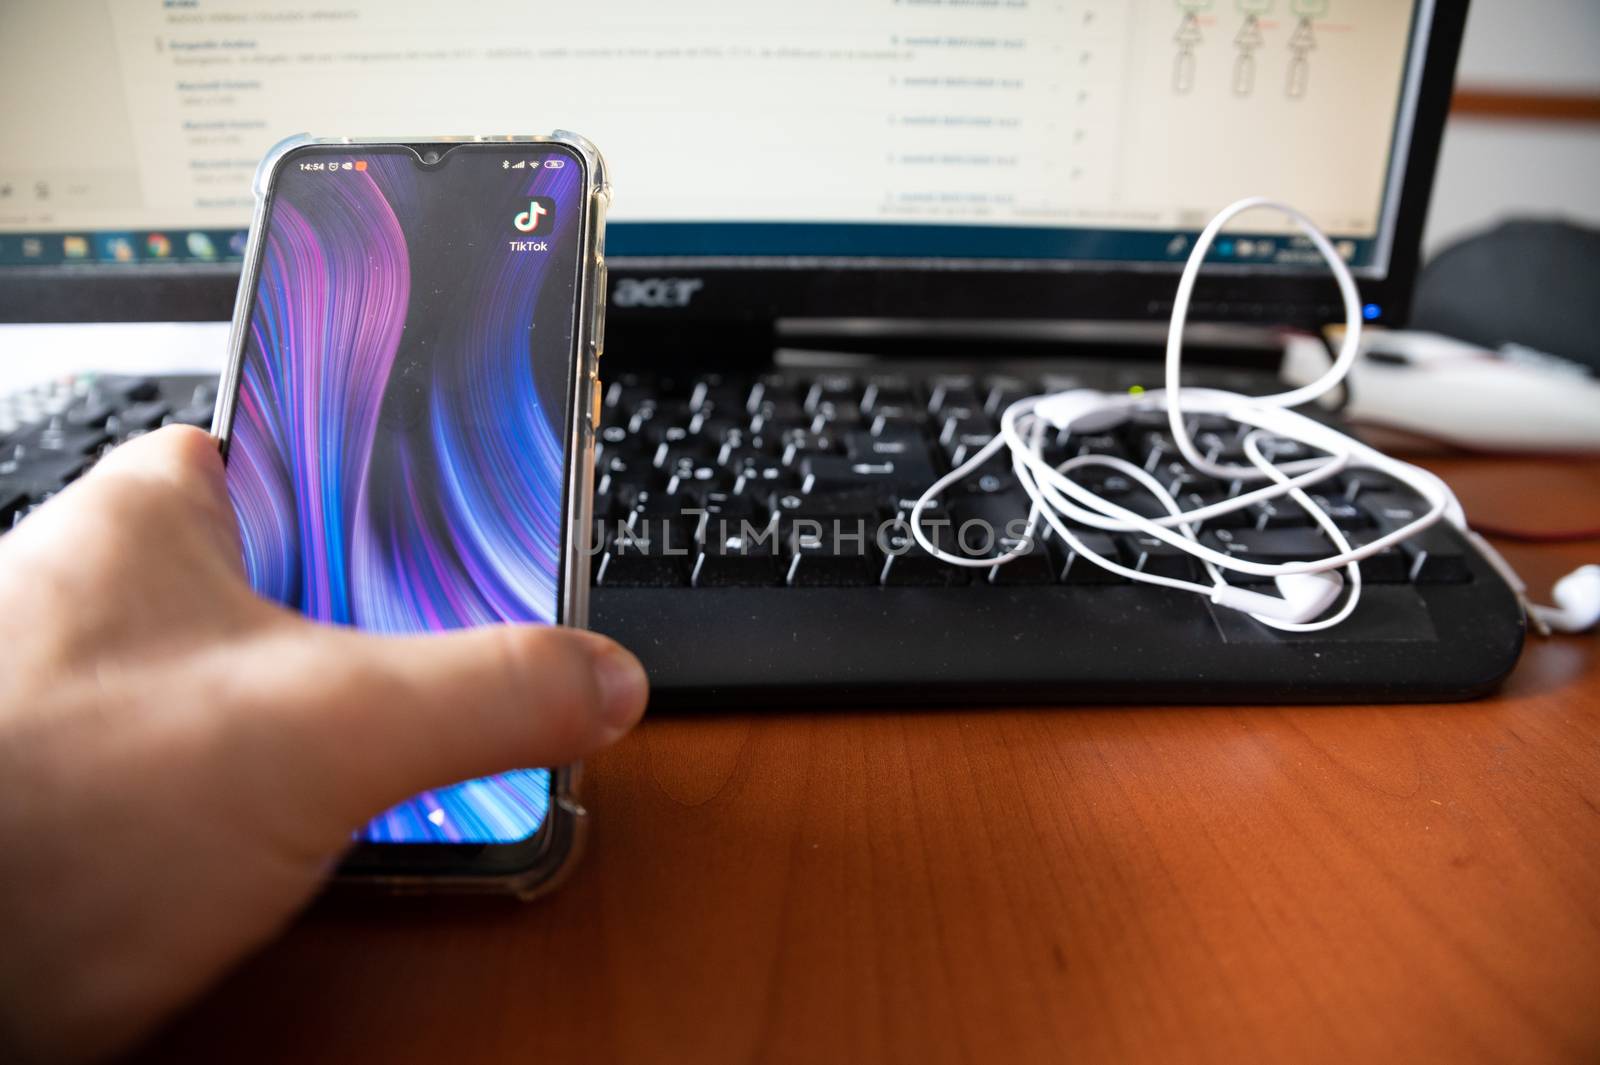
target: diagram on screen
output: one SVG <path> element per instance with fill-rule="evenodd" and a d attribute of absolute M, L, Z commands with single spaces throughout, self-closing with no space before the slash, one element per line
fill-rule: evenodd
<path fill-rule="evenodd" d="M 1203 38 L 1198 19 L 1198 13 L 1210 8 L 1212 0 L 1176 0 L 1184 14 L 1174 38 L 1179 48 L 1173 64 L 1172 87 L 1175 94 L 1187 95 L 1194 89 L 1196 66 L 1195 49 Z"/>
<path fill-rule="evenodd" d="M 1259 21 L 1260 16 L 1270 12 L 1273 0 L 1238 0 L 1238 5 L 1244 16 L 1244 22 L 1233 40 L 1237 52 L 1233 70 L 1233 93 L 1245 97 L 1254 91 L 1256 72 L 1256 51 L 1260 49 L 1265 40 Z"/>
<path fill-rule="evenodd" d="M 1313 19 L 1326 16 L 1330 0 L 1290 0 L 1292 14 L 1298 19 L 1288 43 L 1290 58 L 1287 74 L 1286 89 L 1287 96 L 1292 99 L 1304 98 L 1309 84 L 1309 55 L 1316 47 Z"/>

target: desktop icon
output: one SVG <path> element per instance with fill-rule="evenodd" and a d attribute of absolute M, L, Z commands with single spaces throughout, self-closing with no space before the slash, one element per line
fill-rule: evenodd
<path fill-rule="evenodd" d="M 43 240 L 36 237 L 25 237 L 21 239 L 20 246 L 21 253 L 24 258 L 40 258 L 43 254 Z"/>
<path fill-rule="evenodd" d="M 531 198 L 528 209 L 516 215 L 512 222 L 518 231 L 534 235 L 548 233 L 553 224 L 555 205 L 554 200 L 549 197 L 536 196 Z"/>
<path fill-rule="evenodd" d="M 186 235 L 186 245 L 188 253 L 191 257 L 201 259 L 214 259 L 217 253 L 214 244 L 206 233 L 198 231 L 192 231 Z"/>
<path fill-rule="evenodd" d="M 147 235 L 145 244 L 147 255 L 152 258 L 166 258 L 170 256 L 172 251 L 172 245 L 170 239 L 163 233 L 151 233 Z"/>
<path fill-rule="evenodd" d="M 246 249 L 248 235 L 246 231 L 236 231 L 229 235 L 228 245 L 230 254 L 237 256 L 243 256 Z"/>
<path fill-rule="evenodd" d="M 90 250 L 88 241 L 84 236 L 68 235 L 63 238 L 63 254 L 66 259 L 78 259 L 87 258 Z"/>
<path fill-rule="evenodd" d="M 98 235 L 98 258 L 118 262 L 131 262 L 136 260 L 137 254 L 133 238 L 130 234 L 109 233 Z"/>

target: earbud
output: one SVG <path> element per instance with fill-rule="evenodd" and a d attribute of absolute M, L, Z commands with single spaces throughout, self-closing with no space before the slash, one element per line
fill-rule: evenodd
<path fill-rule="evenodd" d="M 1262 615 L 1286 622 L 1301 624 L 1312 621 L 1332 606 L 1342 589 L 1343 579 L 1336 570 L 1316 573 L 1280 575 L 1273 579 L 1281 595 L 1273 596 L 1229 585 L 1216 585 L 1211 596 L 1213 602 L 1255 615 Z"/>
<path fill-rule="evenodd" d="M 1545 625 L 1556 631 L 1570 633 L 1586 632 L 1600 622 L 1600 565 L 1588 564 L 1563 577 L 1555 584 L 1552 595 L 1556 605 L 1552 607 L 1535 605 L 1530 608 Z"/>
<path fill-rule="evenodd" d="M 1121 425 L 1127 420 L 1129 407 L 1133 404 L 1135 397 L 1111 395 L 1092 389 L 1075 389 L 1043 396 L 1033 407 L 1033 413 L 1058 430 L 1069 428 L 1075 433 L 1086 434 L 1102 433 Z"/>

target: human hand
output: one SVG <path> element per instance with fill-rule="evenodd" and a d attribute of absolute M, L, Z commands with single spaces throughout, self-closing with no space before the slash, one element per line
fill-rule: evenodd
<path fill-rule="evenodd" d="M 79 1060 L 125 1048 L 283 927 L 321 885 L 359 824 L 420 790 L 512 768 L 569 763 L 619 738 L 642 714 L 648 685 L 634 656 L 600 635 L 553 627 L 499 626 L 417 637 L 384 637 L 318 624 L 257 597 L 249 589 L 216 443 L 199 430 L 170 427 L 125 445 L 0 541 L 0 1011 L 0 1060 Z"/>

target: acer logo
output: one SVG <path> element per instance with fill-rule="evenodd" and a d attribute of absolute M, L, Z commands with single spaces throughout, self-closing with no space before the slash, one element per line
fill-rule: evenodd
<path fill-rule="evenodd" d="M 703 280 L 699 278 L 620 278 L 612 295 L 612 302 L 619 307 L 682 307 L 687 305 L 695 293 L 703 287 Z"/>

